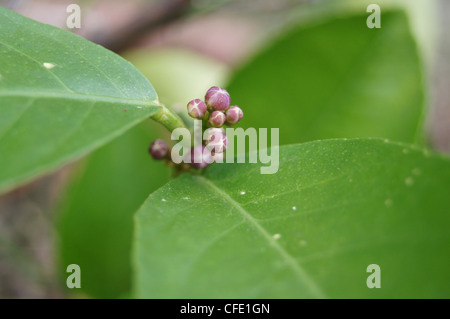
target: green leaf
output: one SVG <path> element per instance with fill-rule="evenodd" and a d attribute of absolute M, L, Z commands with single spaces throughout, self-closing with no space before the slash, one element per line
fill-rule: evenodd
<path fill-rule="evenodd" d="M 74 159 L 84 155 L 122 133 L 126 130 L 159 110 L 156 92 L 146 78 L 129 63 L 113 53 L 66 31 L 28 19 L 4 8 L 0 7 L 0 97 L 0 191 L 5 191 Z"/>
<path fill-rule="evenodd" d="M 110 143 L 100 148 L 91 154 L 79 169 L 79 173 L 71 184 L 58 212 L 60 217 L 57 224 L 59 239 L 60 265 L 63 278 L 67 278 L 66 266 L 75 262 L 82 268 L 82 291 L 94 298 L 115 298 L 129 291 L 131 278 L 130 259 L 130 249 L 132 240 L 133 220 L 132 216 L 148 195 L 169 180 L 169 170 L 163 163 L 152 160 L 147 151 L 150 143 L 157 135 L 154 129 L 150 131 L 147 123 L 142 123 Z"/>
<path fill-rule="evenodd" d="M 333 19 L 307 26 L 299 26 L 282 35 L 234 74 L 228 86 L 233 102 L 239 104 L 244 111 L 243 127 L 280 127 L 280 144 L 288 144 L 320 139 L 344 137 L 382 137 L 405 142 L 420 141 L 422 132 L 421 114 L 423 110 L 424 100 L 421 69 L 416 45 L 410 34 L 406 17 L 403 13 L 382 11 L 382 29 L 369 29 L 366 25 L 366 20 L 369 14 Z"/>
<path fill-rule="evenodd" d="M 260 164 L 216 164 L 207 169 L 204 176 L 183 175 L 152 194 L 138 212 L 136 220 L 137 225 L 135 266 L 136 272 L 135 284 L 138 297 L 153 298 L 311 298 L 320 297 L 343 298 L 450 298 L 449 217 L 450 160 L 415 147 L 376 139 L 351 139 L 318 141 L 304 144 L 280 147 L 280 169 L 274 175 L 260 175 Z M 366 271 L 369 264 L 378 264 L 381 269 L 381 289 L 369 289 L 365 283 L 369 275 Z"/>

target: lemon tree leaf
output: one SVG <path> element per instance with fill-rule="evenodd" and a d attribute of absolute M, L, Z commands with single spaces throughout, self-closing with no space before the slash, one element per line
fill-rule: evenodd
<path fill-rule="evenodd" d="M 184 175 L 172 181 L 151 195 L 137 213 L 135 244 L 135 288 L 138 297 L 153 298 L 444 298 L 450 297 L 450 258 L 447 252 L 450 242 L 449 190 L 450 184 L 450 159 L 409 145 L 389 142 L 378 139 L 337 139 L 280 147 L 280 164 L 278 173 L 270 175 L 260 175 L 260 164 L 215 164 L 208 168 L 204 175 Z M 381 288 L 368 288 L 369 266 L 375 264 L 380 267 Z"/>
<path fill-rule="evenodd" d="M 105 143 L 159 110 L 156 92 L 146 78 L 128 62 L 111 52 L 69 32 L 31 20 L 0 6 L 0 99 L 0 191 L 5 191 L 72 160 L 82 156 Z"/>

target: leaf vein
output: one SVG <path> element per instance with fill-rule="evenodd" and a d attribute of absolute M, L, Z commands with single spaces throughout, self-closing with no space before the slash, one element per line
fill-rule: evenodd
<path fill-rule="evenodd" d="M 0 136 L 0 141 L 3 140 L 6 135 L 12 130 L 16 123 L 18 123 L 23 116 L 29 109 L 30 107 L 33 103 L 35 99 L 31 98 L 26 105 L 20 114 L 15 120 L 11 121 L 9 125 L 3 132 Z"/>
<path fill-rule="evenodd" d="M 201 176 L 195 176 L 196 180 L 202 184 L 213 193 L 215 193 L 230 204 L 243 216 L 245 220 L 255 228 L 267 241 L 269 243 L 292 270 L 296 276 L 298 280 L 306 286 L 310 290 L 312 294 L 318 298 L 326 298 L 326 296 L 319 286 L 315 283 L 308 273 L 302 268 L 295 258 L 288 253 L 270 234 L 256 219 L 237 202 L 232 197 L 217 186 L 211 181 Z"/>
<path fill-rule="evenodd" d="M 1 41 L 0 40 L 0 44 L 16 52 L 32 61 L 39 65 L 42 69 L 48 72 L 56 79 L 58 83 L 60 83 L 63 88 L 70 92 L 75 92 L 67 86 L 62 80 L 61 78 L 48 68 L 44 67 L 42 62 L 39 61 L 25 53 Z"/>

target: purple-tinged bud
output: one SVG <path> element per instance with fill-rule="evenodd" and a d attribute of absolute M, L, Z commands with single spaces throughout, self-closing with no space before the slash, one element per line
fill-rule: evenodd
<path fill-rule="evenodd" d="M 149 148 L 149 152 L 152 157 L 156 160 L 159 160 L 167 157 L 168 153 L 168 147 L 166 143 L 162 140 L 160 139 L 156 139 L 158 140 L 153 141 Z"/>
<path fill-rule="evenodd" d="M 193 168 L 200 169 L 206 168 L 211 162 L 211 154 L 206 148 L 204 145 L 199 145 L 192 148 L 191 147 L 190 154 L 189 153 L 191 163 L 190 164 Z"/>
<path fill-rule="evenodd" d="M 214 162 L 223 163 L 224 159 L 224 155 L 223 151 L 222 153 L 215 152 L 211 152 L 211 157 L 213 161 L 214 159 Z"/>
<path fill-rule="evenodd" d="M 242 119 L 243 115 L 243 110 L 236 105 L 232 105 L 226 112 L 226 116 L 227 124 L 231 125 L 230 126 L 235 124 L 239 122 Z"/>
<path fill-rule="evenodd" d="M 226 116 L 223 112 L 219 111 L 216 111 L 212 112 L 208 120 L 208 122 L 209 126 L 218 128 L 221 127 L 222 127 L 226 120 Z"/>
<path fill-rule="evenodd" d="M 205 141 L 209 141 L 212 137 L 212 135 L 217 134 L 225 134 L 225 130 L 222 126 L 221 128 L 207 128 L 204 133 L 203 136 Z"/>
<path fill-rule="evenodd" d="M 187 104 L 187 110 L 189 115 L 194 118 L 198 119 L 202 119 L 204 116 L 207 110 L 207 106 L 206 105 L 202 100 L 198 99 L 194 99 Z"/>
<path fill-rule="evenodd" d="M 217 153 L 223 153 L 227 148 L 229 144 L 228 138 L 227 137 L 224 132 L 223 128 L 210 128 L 205 131 L 205 142 L 206 146 L 209 150 L 214 152 Z"/>
<path fill-rule="evenodd" d="M 205 100 L 207 107 L 216 110 L 222 111 L 226 110 L 229 106 L 231 101 L 229 93 L 224 89 L 216 86 L 210 88 L 207 92 L 205 96 Z"/>

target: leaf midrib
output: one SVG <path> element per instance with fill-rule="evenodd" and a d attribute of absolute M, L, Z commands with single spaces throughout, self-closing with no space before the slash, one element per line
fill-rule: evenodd
<path fill-rule="evenodd" d="M 76 92 L 61 92 L 39 91 L 28 91 L 14 90 L 8 91 L 4 90 L 0 90 L 0 97 L 15 97 L 38 98 L 53 98 L 58 99 L 81 100 L 87 101 L 85 100 L 101 101 L 111 103 L 121 103 L 130 104 L 138 106 L 159 106 L 159 102 L 157 99 L 153 100 L 149 100 L 118 97 L 105 96 L 101 95 L 87 94 Z"/>
<path fill-rule="evenodd" d="M 288 253 L 270 234 L 258 221 L 237 202 L 227 193 L 214 184 L 213 182 L 201 176 L 194 176 L 195 179 L 205 186 L 209 190 L 217 195 L 230 204 L 241 214 L 243 218 L 257 230 L 268 242 L 269 246 L 273 247 L 280 256 L 293 271 L 299 281 L 306 285 L 306 286 L 315 297 L 323 299 L 328 297 L 314 281 L 311 277 L 298 263 L 295 258 Z"/>

